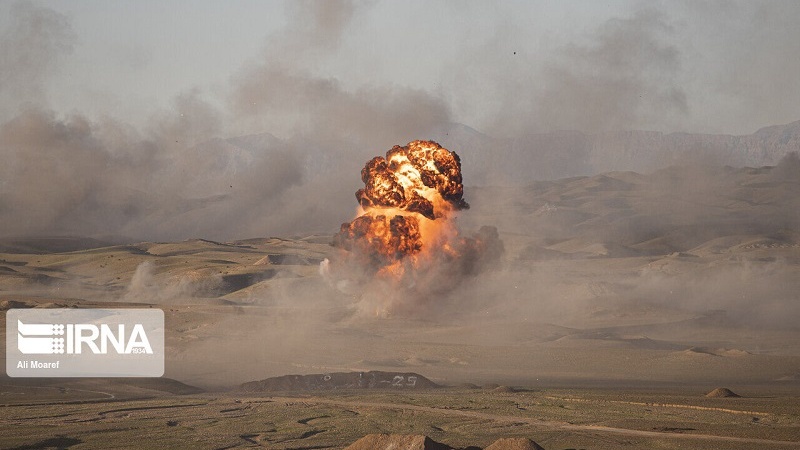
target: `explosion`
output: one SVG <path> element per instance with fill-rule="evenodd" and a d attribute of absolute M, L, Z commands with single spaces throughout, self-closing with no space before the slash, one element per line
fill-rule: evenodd
<path fill-rule="evenodd" d="M 453 247 L 447 242 L 457 234 L 452 219 L 452 212 L 470 207 L 463 199 L 463 189 L 460 159 L 458 155 L 431 141 L 414 141 L 405 146 L 395 146 L 387 152 L 385 157 L 378 156 L 368 162 L 360 173 L 365 186 L 355 193 L 360 206 L 358 217 L 351 222 L 342 224 L 340 231 L 334 238 L 334 246 L 344 249 L 361 258 L 377 269 L 379 274 L 403 275 L 406 260 L 416 267 L 421 259 L 429 258 L 438 250 L 453 252 Z"/>
<path fill-rule="evenodd" d="M 342 224 L 339 232 L 335 235 L 332 245 L 343 250 L 336 264 L 325 259 L 320 266 L 320 273 L 341 292 L 358 295 L 357 308 L 364 312 L 384 316 L 391 314 L 418 314 L 423 311 L 430 312 L 433 306 L 446 308 L 448 303 L 458 298 L 450 293 L 497 260 L 503 252 L 503 245 L 495 228 L 486 225 L 471 237 L 461 237 L 455 221 L 455 212 L 470 208 L 464 200 L 460 157 L 433 141 L 414 141 L 404 146 L 395 146 L 383 157 L 379 156 L 369 160 L 360 173 L 365 186 L 356 192 L 358 215 L 352 222 Z"/>

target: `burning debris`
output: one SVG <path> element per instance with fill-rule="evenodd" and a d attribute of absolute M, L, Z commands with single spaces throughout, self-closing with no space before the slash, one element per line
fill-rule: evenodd
<path fill-rule="evenodd" d="M 332 242 L 334 246 L 346 251 L 344 259 L 363 270 L 366 277 L 396 281 L 402 287 L 431 292 L 451 289 L 456 283 L 448 283 L 446 279 L 478 272 L 485 261 L 497 259 L 503 250 L 496 229 L 484 226 L 473 238 L 460 237 L 455 222 L 455 212 L 470 208 L 464 199 L 460 157 L 433 141 L 414 141 L 404 146 L 395 146 L 386 153 L 386 157 L 379 156 L 370 160 L 361 171 L 364 188 L 358 190 L 355 195 L 359 204 L 358 215 L 352 222 L 344 223 Z M 438 279 L 436 289 L 420 286 L 430 270 L 446 272 Z M 331 269 L 326 261 L 322 270 L 328 274 Z"/>

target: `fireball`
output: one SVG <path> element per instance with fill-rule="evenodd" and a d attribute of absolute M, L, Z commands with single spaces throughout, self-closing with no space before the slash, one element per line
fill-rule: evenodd
<path fill-rule="evenodd" d="M 422 259 L 431 258 L 436 251 L 452 251 L 448 243 L 457 233 L 453 220 L 453 212 L 470 207 L 463 199 L 463 189 L 460 157 L 433 141 L 414 141 L 404 146 L 395 146 L 386 153 L 386 157 L 378 156 L 367 162 L 361 172 L 364 188 L 358 190 L 355 195 L 359 204 L 358 217 L 351 222 L 342 224 L 340 231 L 334 238 L 333 245 L 364 259 L 381 274 L 402 275 L 406 264 L 417 266 Z"/>

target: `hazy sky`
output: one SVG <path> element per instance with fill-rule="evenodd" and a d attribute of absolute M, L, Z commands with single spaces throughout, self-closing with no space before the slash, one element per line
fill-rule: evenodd
<path fill-rule="evenodd" d="M 452 119 L 496 136 L 556 129 L 602 130 L 631 128 L 748 134 L 763 126 L 800 120 L 800 2 L 672 1 L 441 1 L 388 1 L 330 2 L 326 5 L 269 1 L 73 1 L 0 2 L 0 31 L 7 42 L 27 8 L 51 9 L 64 27 L 51 37 L 64 45 L 49 52 L 33 77 L 40 85 L 33 98 L 9 94 L 11 63 L 4 53 L 0 93 L 4 121 L 15 113 L 8 105 L 34 101 L 62 113 L 78 112 L 91 118 L 105 115 L 142 127 L 160 112 L 171 108 L 176 96 L 190 92 L 226 112 L 243 75 L 254 66 L 281 67 L 335 85 L 346 92 L 397 87 L 423 91 L 445 104 Z M 238 124 L 230 119 L 228 133 L 270 131 L 282 136 L 288 129 L 254 129 L 265 123 Z M 291 39 L 311 35 L 313 40 Z M 304 15 L 321 14 L 319 20 Z"/>

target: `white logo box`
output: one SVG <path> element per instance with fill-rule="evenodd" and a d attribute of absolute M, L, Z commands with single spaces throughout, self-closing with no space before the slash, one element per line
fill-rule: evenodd
<path fill-rule="evenodd" d="M 9 309 L 6 314 L 6 372 L 11 377 L 161 377 L 164 372 L 164 315 L 162 310 L 157 308 L 141 309 L 94 309 L 65 308 L 61 309 Z"/>

